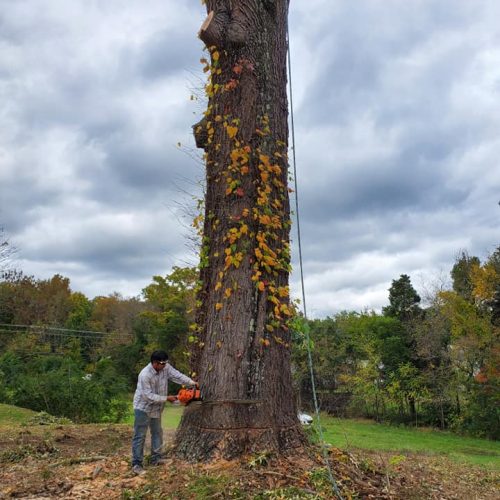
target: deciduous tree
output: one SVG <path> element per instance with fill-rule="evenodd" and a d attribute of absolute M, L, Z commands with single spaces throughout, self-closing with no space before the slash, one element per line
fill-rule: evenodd
<path fill-rule="evenodd" d="M 289 215 L 287 147 L 288 141 L 286 80 L 286 41 L 288 0 L 206 0 L 208 16 L 199 33 L 209 55 L 202 61 L 209 76 L 207 87 L 208 106 L 202 120 L 194 126 L 196 144 L 205 151 L 206 175 L 205 213 L 203 217 L 200 286 L 198 301 L 196 350 L 193 355 L 193 367 L 199 378 L 205 403 L 187 407 L 177 435 L 176 448 L 178 454 L 189 459 L 207 459 L 214 456 L 233 457 L 251 450 L 286 450 L 303 445 L 303 436 L 297 417 L 290 370 L 290 333 L 287 321 L 291 314 L 288 286 L 289 264 Z"/>

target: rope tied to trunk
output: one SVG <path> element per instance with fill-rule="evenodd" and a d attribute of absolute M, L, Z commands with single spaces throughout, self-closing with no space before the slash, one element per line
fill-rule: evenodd
<path fill-rule="evenodd" d="M 302 255 L 301 236 L 299 212 L 297 169 L 294 118 L 292 83 L 291 60 L 288 24 L 286 36 L 287 50 L 288 72 L 290 107 L 292 146 L 292 155 L 295 195 L 295 208 L 297 228 L 297 236 L 302 297 L 303 313 L 305 320 L 307 320 L 307 314 Z M 305 332 L 308 356 L 308 364 L 310 375 L 316 419 L 316 427 L 318 432 L 320 445 L 322 452 L 324 462 L 326 466 L 334 494 L 339 500 L 343 499 L 334 476 L 331 464 L 328 458 L 328 453 L 326 449 L 321 423 L 315 383 L 309 332 L 307 328 Z"/>

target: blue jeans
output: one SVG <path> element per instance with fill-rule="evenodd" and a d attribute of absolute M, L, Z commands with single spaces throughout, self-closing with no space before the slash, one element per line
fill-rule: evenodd
<path fill-rule="evenodd" d="M 148 426 L 151 434 L 151 463 L 154 464 L 161 458 L 161 454 L 163 442 L 163 434 L 161 424 L 161 418 L 154 418 L 150 417 L 144 412 L 134 408 L 134 434 L 132 442 L 132 466 L 138 465 L 143 466 L 144 448 Z"/>

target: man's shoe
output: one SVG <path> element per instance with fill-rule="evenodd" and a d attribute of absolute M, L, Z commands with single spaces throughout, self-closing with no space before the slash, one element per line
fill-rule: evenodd
<path fill-rule="evenodd" d="M 172 463 L 172 460 L 170 459 L 161 458 L 159 459 L 150 465 L 156 466 L 163 465 L 168 465 Z"/>
<path fill-rule="evenodd" d="M 139 476 L 143 475 L 147 472 L 146 471 L 141 465 L 134 465 L 132 468 L 133 473 Z"/>

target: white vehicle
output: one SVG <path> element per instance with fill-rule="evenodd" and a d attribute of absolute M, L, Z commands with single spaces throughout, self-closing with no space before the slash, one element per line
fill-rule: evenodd
<path fill-rule="evenodd" d="M 310 425 L 312 424 L 313 420 L 313 418 L 309 415 L 305 413 L 301 412 L 298 413 L 298 418 L 301 424 L 305 426 Z"/>

